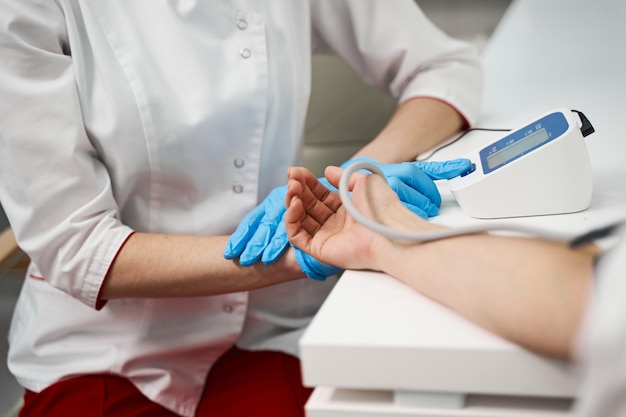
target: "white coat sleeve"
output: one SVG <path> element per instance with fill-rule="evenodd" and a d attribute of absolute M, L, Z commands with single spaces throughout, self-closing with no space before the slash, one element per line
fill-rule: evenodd
<path fill-rule="evenodd" d="M 620 417 L 626 415 L 626 333 L 626 282 L 624 278 L 626 270 L 626 226 L 622 226 L 616 234 L 619 240 L 607 253 L 602 254 L 597 266 L 595 291 L 590 300 L 590 308 L 582 326 L 578 340 L 578 353 L 585 375 L 575 410 L 578 417 Z"/>
<path fill-rule="evenodd" d="M 363 81 L 390 94 L 401 102 L 416 97 L 429 97 L 438 99 L 452 105 L 465 119 L 469 126 L 477 120 L 481 102 L 483 75 L 477 51 L 472 45 L 449 37 L 429 20 L 413 0 L 311 0 L 312 26 L 312 44 L 314 52 L 336 54 L 346 62 L 360 77 Z"/>
<path fill-rule="evenodd" d="M 20 246 L 28 255 L 35 268 L 49 284 L 95 308 L 101 307 L 97 297 L 105 277 L 116 255 L 132 230 L 119 222 L 108 173 L 91 144 L 83 124 L 71 56 L 68 51 L 63 14 L 54 1 L 28 0 L 8 0 L 0 3 L 0 136 L 0 198 Z"/>

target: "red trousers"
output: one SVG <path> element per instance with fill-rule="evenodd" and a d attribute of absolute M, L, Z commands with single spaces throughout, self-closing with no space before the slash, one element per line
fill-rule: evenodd
<path fill-rule="evenodd" d="M 216 363 L 207 379 L 203 396 L 198 407 L 196 416 L 225 417 L 303 417 L 305 403 L 311 393 L 311 389 L 303 387 L 301 380 L 300 365 L 298 359 L 278 352 L 249 352 L 233 348 Z M 150 401 L 142 394 L 125 378 L 111 375 L 88 375 L 61 381 L 49 387 L 40 393 L 26 392 L 20 417 L 173 417 L 177 415 Z"/>

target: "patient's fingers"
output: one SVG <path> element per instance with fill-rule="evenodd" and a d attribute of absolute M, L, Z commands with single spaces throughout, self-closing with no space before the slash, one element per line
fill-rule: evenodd
<path fill-rule="evenodd" d="M 340 180 L 343 170 L 342 168 L 334 166 L 329 166 L 325 168 L 324 174 L 326 178 L 329 182 L 330 183 L 338 189 Z"/>
<path fill-rule="evenodd" d="M 305 185 L 305 188 L 308 188 L 312 194 L 313 198 L 317 199 L 327 205 L 332 211 L 336 211 L 341 206 L 341 202 L 336 193 L 328 189 L 327 186 L 318 181 L 318 180 L 312 172 L 303 167 L 292 167 L 288 173 L 288 177 L 291 172 L 293 176 Z M 303 201 L 306 204 L 309 200 L 308 194 Z"/>
<path fill-rule="evenodd" d="M 305 229 L 309 234 L 313 235 L 329 217 L 335 214 L 335 211 L 317 198 L 310 189 L 295 178 L 291 178 L 288 183 L 286 207 L 287 211 L 285 214 L 285 222 L 296 223 L 300 223 L 299 227 Z"/>
<path fill-rule="evenodd" d="M 325 170 L 324 174 L 326 178 L 331 184 L 337 188 L 339 188 L 339 183 L 344 170 L 343 168 L 335 166 L 328 166 Z M 369 173 L 356 172 L 351 175 L 349 179 L 348 184 L 349 191 L 353 191 L 354 186 L 359 180 L 363 180 Z"/>
<path fill-rule="evenodd" d="M 285 205 L 288 205 L 294 195 L 298 195 L 302 200 L 307 212 L 322 222 L 330 215 L 336 211 L 341 205 L 341 201 L 337 193 L 331 191 L 323 184 L 319 182 L 312 172 L 305 168 L 301 167 L 291 167 L 288 171 L 288 175 L 289 181 L 296 181 L 300 183 L 301 187 L 291 189 L 291 194 L 288 186 Z"/>
<path fill-rule="evenodd" d="M 284 217 L 285 226 L 289 240 L 299 248 L 304 249 L 308 246 L 312 238 L 311 233 L 303 226 L 305 218 L 307 217 L 302 202 L 298 196 L 294 196 L 290 201 L 287 207 Z"/>
<path fill-rule="evenodd" d="M 289 168 L 288 175 L 289 179 L 288 183 L 285 203 L 287 210 L 284 216 L 285 225 L 289 239 L 293 244 L 304 250 L 310 249 L 313 238 L 323 226 L 330 227 L 332 231 L 338 225 L 330 220 L 336 215 L 336 211 L 341 205 L 341 201 L 337 193 L 331 191 L 318 181 L 311 172 L 303 168 Z"/>

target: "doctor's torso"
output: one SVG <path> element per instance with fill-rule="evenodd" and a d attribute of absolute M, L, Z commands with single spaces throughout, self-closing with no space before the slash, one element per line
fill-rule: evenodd
<path fill-rule="evenodd" d="M 111 251 L 117 248 L 106 236 L 125 236 L 110 220 L 94 221 L 103 212 L 111 212 L 125 228 L 150 232 L 213 235 L 231 233 L 243 216 L 273 188 L 286 183 L 286 168 L 296 163 L 310 91 L 311 31 L 309 3 L 304 1 L 60 0 L 53 2 L 34 0 L 23 3 L 16 1 L 2 8 L 16 13 L 1 19 L 9 36 L 13 28 L 23 37 L 9 47 L 19 49 L 19 56 L 36 56 L 47 66 L 23 64 L 29 73 L 19 73 L 33 84 L 12 84 L 17 97 L 34 97 L 46 108 L 28 113 L 16 106 L 2 128 L 21 125 L 20 140 L 7 141 L 7 155 L 24 160 L 12 161 L 22 180 L 30 181 L 24 164 L 36 165 L 39 158 L 48 158 L 47 174 L 29 188 L 13 193 L 14 226 L 27 246 L 48 257 L 43 239 L 51 229 L 77 240 L 70 232 L 94 224 L 93 242 L 100 232 Z M 45 272 L 33 262 L 23 289 L 12 320 L 9 366 L 24 387 L 37 391 L 66 375 L 105 372 L 125 375 L 149 397 L 185 415 L 192 414 L 210 365 L 230 346 L 238 342 L 244 348 L 280 349 L 295 355 L 297 338 L 333 285 L 301 281 L 256 291 L 186 299 L 136 299 L 112 300 L 99 312 L 50 283 L 71 275 L 71 288 L 81 292 L 87 278 L 61 264 L 57 275 L 53 260 Z M 18 200 L 32 192 L 35 210 L 15 211 Z M 73 257 L 103 256 L 99 248 L 78 254 Z M 31 114 L 45 114 L 35 124 L 22 121 Z M 40 48 L 34 54 L 27 41 Z M 45 227 L 59 220 L 61 226 Z M 98 288 L 88 290 L 92 299 Z M 93 245 L 86 239 L 81 248 Z"/>
<path fill-rule="evenodd" d="M 83 120 L 90 139 L 108 170 L 123 222 L 137 230 L 159 232 L 217 234 L 230 233 L 238 220 L 275 186 L 284 183 L 286 167 L 294 163 L 299 150 L 310 85 L 310 27 L 308 2 L 295 2 L 221 1 L 91 1 L 63 0 L 62 4 L 67 24 L 67 40 L 74 67 Z"/>

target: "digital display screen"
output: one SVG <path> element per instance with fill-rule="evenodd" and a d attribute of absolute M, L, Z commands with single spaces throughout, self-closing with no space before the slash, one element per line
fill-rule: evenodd
<path fill-rule="evenodd" d="M 533 148 L 545 142 L 549 139 L 549 135 L 546 129 L 542 128 L 531 134 L 487 156 L 486 160 L 488 168 L 492 169 L 511 160 Z"/>

